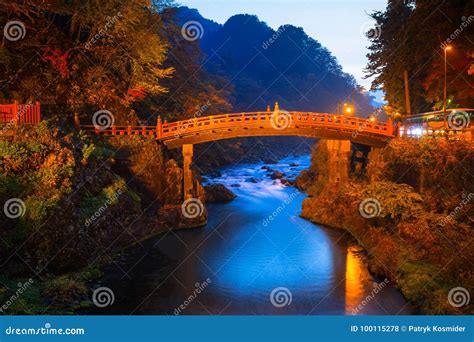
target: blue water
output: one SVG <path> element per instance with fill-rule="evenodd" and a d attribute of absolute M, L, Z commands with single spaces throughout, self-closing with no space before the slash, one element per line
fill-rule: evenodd
<path fill-rule="evenodd" d="M 204 228 L 171 232 L 153 242 L 153 249 L 165 255 L 170 260 L 165 270 L 157 265 L 155 269 L 148 264 L 132 280 L 133 284 L 116 312 L 147 314 L 183 314 L 187 315 L 226 314 L 270 315 L 291 314 L 411 314 L 411 309 L 401 295 L 390 283 L 384 284 L 375 294 L 376 286 L 384 279 L 376 279 L 368 272 L 364 253 L 349 234 L 341 230 L 321 227 L 299 217 L 302 201 L 306 196 L 295 188 L 282 185 L 280 181 L 270 179 L 267 171 L 261 168 L 264 164 L 237 165 L 223 169 L 221 177 L 205 179 L 207 183 L 223 183 L 238 196 L 235 200 L 226 204 L 213 204 L 208 206 L 209 222 Z M 268 167 L 284 172 L 287 179 L 294 179 L 299 172 L 309 166 L 309 156 L 288 158 Z M 246 182 L 251 177 L 257 178 L 258 183 Z M 297 163 L 296 168 L 289 163 Z"/>

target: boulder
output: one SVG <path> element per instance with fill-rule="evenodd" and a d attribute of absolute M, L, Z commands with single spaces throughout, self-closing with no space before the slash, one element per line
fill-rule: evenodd
<path fill-rule="evenodd" d="M 282 182 L 280 183 L 286 186 L 294 186 L 295 182 L 295 180 L 289 179 L 281 179 L 280 181 Z"/>
<path fill-rule="evenodd" d="M 206 196 L 206 202 L 213 203 L 224 203 L 232 201 L 236 196 L 234 193 L 222 184 L 211 184 L 213 185 L 208 185 L 204 187 L 205 192 Z"/>
<path fill-rule="evenodd" d="M 271 174 L 270 178 L 271 176 L 271 179 L 279 179 L 283 178 L 284 174 L 280 171 L 275 171 Z"/>
<path fill-rule="evenodd" d="M 254 177 L 251 177 L 247 179 L 246 182 L 249 183 L 259 183 L 260 181 L 260 180 Z"/>
<path fill-rule="evenodd" d="M 315 175 L 312 171 L 308 170 L 303 170 L 297 178 L 296 177 L 295 183 L 295 187 L 300 190 L 305 191 L 311 186 L 314 181 Z"/>
<path fill-rule="evenodd" d="M 177 229 L 196 228 L 201 227 L 207 224 L 207 220 L 208 216 L 207 210 L 202 203 L 196 201 L 196 204 L 192 203 L 193 207 L 192 209 L 191 206 L 187 213 L 185 207 L 184 209 L 184 204 L 178 205 L 166 205 L 160 208 L 158 212 L 158 217 L 159 221 L 164 223 L 170 229 Z"/>
<path fill-rule="evenodd" d="M 288 166 L 295 167 L 299 166 L 299 164 L 294 162 L 292 163 Z"/>

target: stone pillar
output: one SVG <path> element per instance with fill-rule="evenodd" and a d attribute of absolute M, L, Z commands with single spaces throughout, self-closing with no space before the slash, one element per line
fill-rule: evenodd
<path fill-rule="evenodd" d="M 329 183 L 334 184 L 341 184 L 347 182 L 349 179 L 350 157 L 351 149 L 351 142 L 348 140 L 327 140 L 328 158 L 328 163 Z"/>
<path fill-rule="evenodd" d="M 192 160 L 193 154 L 193 144 L 184 144 L 182 148 L 183 158 L 183 172 L 184 186 L 183 188 L 184 200 L 186 200 L 194 197 L 193 186 L 193 173 L 191 169 Z"/>
<path fill-rule="evenodd" d="M 385 163 L 384 162 L 382 154 L 382 148 L 371 147 L 371 150 L 368 156 L 369 161 L 368 162 L 368 168 L 367 173 L 370 180 L 372 182 L 376 181 L 381 179 L 381 173 Z"/>

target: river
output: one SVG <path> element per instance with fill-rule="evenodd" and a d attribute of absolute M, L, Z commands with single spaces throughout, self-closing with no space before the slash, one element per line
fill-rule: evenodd
<path fill-rule="evenodd" d="M 137 260 L 127 267 L 127 276 L 105 283 L 116 292 L 116 303 L 103 313 L 136 314 L 174 314 L 195 315 L 244 314 L 248 315 L 319 314 L 339 315 L 364 314 L 411 314 L 412 310 L 402 296 L 387 280 L 374 278 L 368 271 L 365 253 L 349 234 L 342 230 L 319 226 L 299 217 L 301 203 L 306 196 L 295 188 L 283 186 L 279 180 L 271 180 L 262 164 L 232 166 L 221 170 L 222 176 L 206 181 L 226 184 L 238 197 L 230 203 L 208 205 L 209 221 L 205 228 L 169 232 L 146 243 L 128 257 Z M 294 179 L 299 172 L 309 166 L 309 155 L 282 160 L 278 164 L 267 166 L 285 173 L 287 178 Z M 252 176 L 257 183 L 249 182 Z"/>

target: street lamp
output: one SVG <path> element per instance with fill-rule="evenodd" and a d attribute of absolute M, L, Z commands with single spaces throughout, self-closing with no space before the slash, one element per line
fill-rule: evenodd
<path fill-rule="evenodd" d="M 354 111 L 354 107 L 353 106 L 346 103 L 344 103 L 343 108 L 343 112 L 348 115 L 352 115 Z"/>
<path fill-rule="evenodd" d="M 447 45 L 447 46 L 444 47 L 444 92 L 443 109 L 444 123 L 446 129 L 446 119 L 447 99 L 447 51 L 452 50 L 452 46 Z"/>

